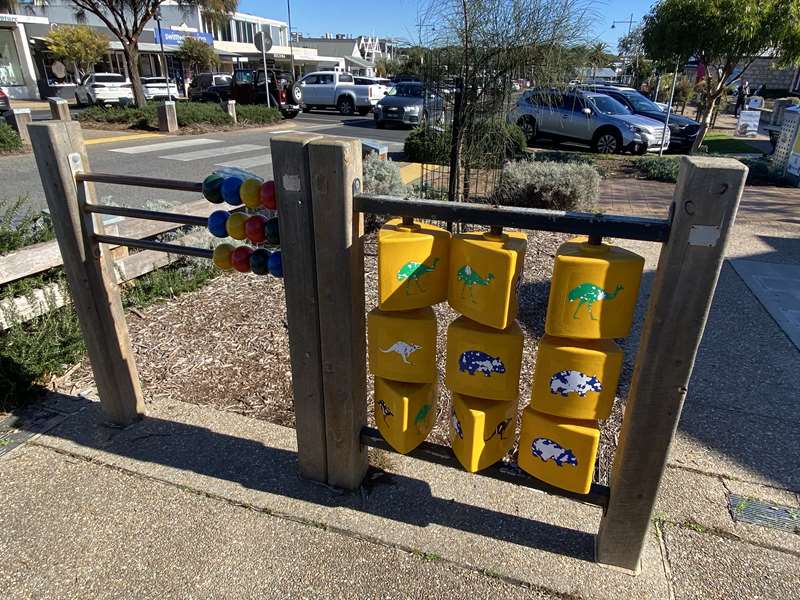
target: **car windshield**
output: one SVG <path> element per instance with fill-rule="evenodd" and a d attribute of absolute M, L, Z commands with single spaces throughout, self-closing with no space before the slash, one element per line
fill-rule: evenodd
<path fill-rule="evenodd" d="M 147 78 L 143 78 L 143 82 L 146 84 L 166 84 L 166 79 L 161 77 L 149 77 Z"/>
<path fill-rule="evenodd" d="M 611 115 L 628 115 L 632 114 L 630 110 L 618 101 L 608 96 L 598 95 L 588 97 L 588 101 L 601 113 Z"/>
<path fill-rule="evenodd" d="M 107 83 L 121 83 L 125 81 L 124 76 L 117 74 L 94 74 L 94 82 Z"/>
<path fill-rule="evenodd" d="M 661 110 L 654 102 L 637 92 L 625 93 L 625 98 L 627 99 L 637 112 L 661 112 Z"/>
<path fill-rule="evenodd" d="M 421 85 L 409 84 L 399 84 L 390 89 L 387 95 L 391 96 L 423 98 L 423 89 Z"/>

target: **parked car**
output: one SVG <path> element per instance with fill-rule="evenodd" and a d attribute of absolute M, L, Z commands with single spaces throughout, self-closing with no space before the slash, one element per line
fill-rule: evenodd
<path fill-rule="evenodd" d="M 375 82 L 372 78 L 358 77 L 360 83 L 356 84 L 356 78 L 348 73 L 332 71 L 321 71 L 307 74 L 298 83 L 298 87 L 301 91 L 305 111 L 309 111 L 316 108 L 335 108 L 343 115 L 351 115 L 357 112 L 362 115 L 366 115 L 387 91 L 385 87 Z"/>
<path fill-rule="evenodd" d="M 416 126 L 431 120 L 437 123 L 443 122 L 445 112 L 444 101 L 442 97 L 427 90 L 420 82 L 406 82 L 395 85 L 373 108 L 374 122 L 377 128 L 384 128 L 387 123 L 393 123 L 412 126 Z"/>
<path fill-rule="evenodd" d="M 2 88 L 0 88 L 0 112 L 5 111 L 11 110 L 10 98 L 8 96 Z"/>
<path fill-rule="evenodd" d="M 593 86 L 591 90 L 600 93 L 605 94 L 616 100 L 628 108 L 633 114 L 640 115 L 665 123 L 667 118 L 666 105 L 662 111 L 661 107 L 633 88 L 617 86 Z M 694 143 L 701 126 L 699 122 L 684 116 L 673 113 L 669 117 L 670 149 L 683 152 L 689 151 Z"/>
<path fill-rule="evenodd" d="M 669 130 L 666 139 L 662 139 L 663 125 L 657 121 L 643 116 L 633 114 L 626 107 L 607 95 L 579 90 L 568 92 L 553 90 L 530 90 L 523 93 L 508 116 L 508 121 L 521 126 L 529 142 L 539 136 L 557 140 L 565 140 L 589 144 L 596 153 L 616 153 L 627 151 L 637 154 L 658 150 L 669 146 Z"/>
<path fill-rule="evenodd" d="M 188 88 L 188 97 L 190 101 L 218 102 L 227 101 L 230 97 L 230 92 L 233 78 L 230 74 L 220 73 L 199 73 L 194 76 Z"/>
<path fill-rule="evenodd" d="M 178 98 L 179 92 L 175 82 L 171 82 L 167 83 L 167 79 L 163 77 L 143 77 L 142 82 L 145 98 L 148 100 L 174 100 Z"/>
<path fill-rule="evenodd" d="M 134 98 L 132 87 L 130 81 L 120 74 L 112 73 L 95 73 L 85 76 L 75 89 L 75 97 L 79 106 L 86 105 L 128 104 L 133 102 Z"/>
<path fill-rule="evenodd" d="M 268 69 L 269 102 L 270 106 L 278 108 L 284 118 L 293 119 L 301 112 L 301 95 L 297 93 L 291 73 Z M 249 69 L 238 69 L 234 71 L 230 89 L 230 98 L 241 104 L 267 104 L 267 97 L 264 69 L 253 70 Z"/>
<path fill-rule="evenodd" d="M 372 97 L 379 99 L 386 95 L 393 85 L 390 79 L 382 78 L 377 78 L 361 76 L 354 76 L 354 85 L 356 86 L 357 92 L 363 94 L 365 90 L 368 98 L 372 99 Z"/>

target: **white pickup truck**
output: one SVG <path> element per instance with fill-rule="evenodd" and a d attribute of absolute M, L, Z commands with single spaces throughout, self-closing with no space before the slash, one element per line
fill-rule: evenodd
<path fill-rule="evenodd" d="M 388 87 L 380 83 L 376 79 L 352 75 L 348 73 L 332 71 L 311 72 L 305 76 L 295 85 L 301 92 L 305 112 L 315 108 L 335 108 L 343 115 L 352 115 L 357 112 L 361 115 L 365 115 L 371 111 L 373 107 L 388 91 Z"/>

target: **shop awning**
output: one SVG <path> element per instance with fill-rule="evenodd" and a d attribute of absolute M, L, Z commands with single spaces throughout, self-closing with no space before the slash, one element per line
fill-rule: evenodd
<path fill-rule="evenodd" d="M 376 68 L 374 64 L 361 58 L 354 57 L 350 56 L 345 56 L 344 58 L 347 63 L 351 63 L 358 67 L 366 69 L 371 69 Z"/>

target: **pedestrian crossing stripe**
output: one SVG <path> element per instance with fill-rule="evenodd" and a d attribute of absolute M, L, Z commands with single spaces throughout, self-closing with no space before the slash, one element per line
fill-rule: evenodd
<path fill-rule="evenodd" d="M 140 154 L 144 153 L 168 150 L 187 147 L 220 143 L 222 140 L 203 138 L 197 138 L 150 144 L 146 144 L 112 149 L 109 151 L 126 154 Z"/>
<path fill-rule="evenodd" d="M 202 150 L 176 154 L 159 156 L 160 158 L 187 162 L 191 161 L 218 157 L 240 153 L 261 150 L 267 150 L 268 147 L 264 145 L 246 144 L 240 144 L 238 145 L 210 148 Z"/>
<path fill-rule="evenodd" d="M 255 167 L 271 165 L 272 161 L 270 155 L 262 155 L 258 156 L 221 163 L 216 164 L 215 166 L 222 167 L 237 167 L 241 169 L 247 169 Z"/>

